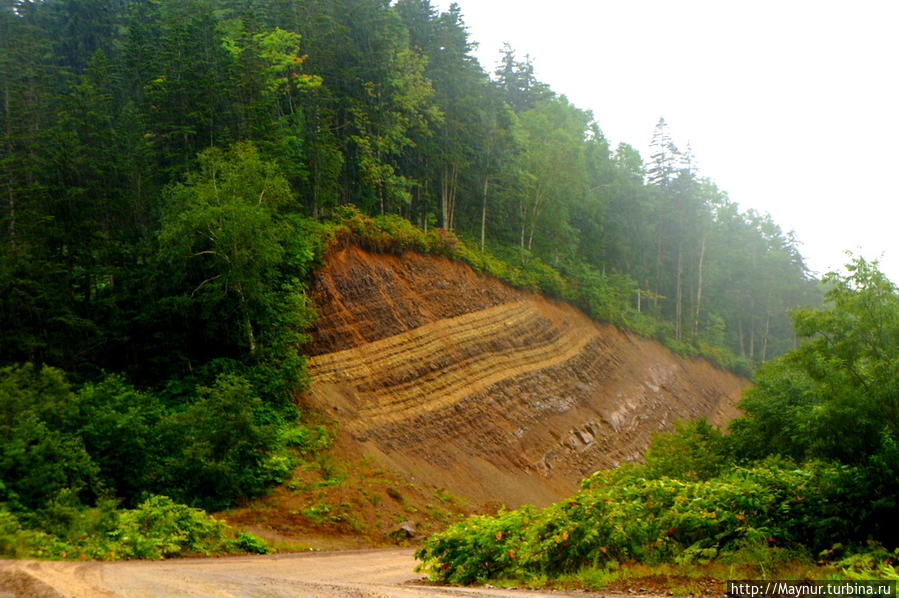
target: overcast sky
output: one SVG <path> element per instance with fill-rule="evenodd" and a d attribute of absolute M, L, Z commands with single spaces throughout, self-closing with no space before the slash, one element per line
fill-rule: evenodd
<path fill-rule="evenodd" d="M 691 144 L 701 171 L 743 207 L 770 213 L 785 231 L 795 230 L 810 268 L 820 273 L 843 266 L 845 249 L 881 261 L 882 269 L 897 283 L 899 279 L 899 0 L 753 0 L 458 0 L 482 65 L 492 73 L 504 41 L 510 42 L 519 57 L 531 54 L 537 76 L 581 108 L 590 109 L 613 146 L 621 140 L 636 146 L 644 156 L 656 121 L 663 115 L 679 148 Z M 445 9 L 450 0 L 438 0 L 435 5 Z"/>

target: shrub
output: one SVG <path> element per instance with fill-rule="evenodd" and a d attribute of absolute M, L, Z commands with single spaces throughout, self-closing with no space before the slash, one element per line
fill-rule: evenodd
<path fill-rule="evenodd" d="M 198 388 L 200 399 L 184 411 L 171 414 L 166 421 L 170 436 L 167 443 L 173 452 L 165 465 L 165 486 L 178 494 L 177 498 L 210 508 L 226 508 L 238 497 L 256 494 L 280 480 L 271 478 L 268 459 L 278 444 L 278 426 L 264 421 L 265 410 L 252 385 L 244 377 L 227 374 L 218 377 L 212 386 Z"/>
<path fill-rule="evenodd" d="M 309 425 L 297 424 L 297 425 L 286 427 L 281 430 L 281 434 L 280 441 L 283 445 L 293 447 L 301 454 L 305 456 L 311 455 L 325 450 L 330 447 L 333 440 L 333 431 L 322 425 Z"/>
<path fill-rule="evenodd" d="M 114 502 L 103 503 L 100 507 L 75 509 L 69 513 L 68 527 L 59 527 L 52 533 L 28 529 L 12 514 L 0 507 L 0 556 L 18 558 L 82 559 L 159 559 L 194 554 L 204 554 L 237 552 L 264 553 L 269 550 L 265 542 L 251 534 L 243 533 L 236 534 L 226 524 L 207 515 L 204 511 L 179 504 L 164 496 L 152 496 L 132 510 L 117 510 Z"/>
<path fill-rule="evenodd" d="M 456 583 L 469 583 L 504 576 L 560 575 L 587 567 L 631 560 L 645 562 L 705 560 L 744 549 L 753 544 L 803 551 L 805 547 L 816 549 L 833 537 L 834 519 L 842 519 L 843 532 L 851 528 L 852 521 L 837 509 L 833 489 L 851 483 L 852 471 L 834 465 L 811 465 L 801 469 L 772 467 L 736 468 L 714 478 L 695 481 L 665 477 L 647 477 L 647 467 L 639 466 L 600 472 L 585 480 L 583 490 L 568 499 L 539 511 L 529 507 L 494 517 L 469 518 L 428 539 L 416 555 L 433 579 Z"/>
<path fill-rule="evenodd" d="M 416 557 L 424 562 L 420 568 L 430 572 L 433 579 L 444 582 L 467 585 L 475 582 L 488 580 L 518 570 L 521 548 L 524 544 L 526 533 L 536 513 L 532 507 L 527 506 L 514 511 L 501 513 L 495 517 L 483 516 L 473 516 L 428 539 L 420 550 L 416 552 Z"/>
<path fill-rule="evenodd" d="M 232 543 L 233 547 L 242 552 L 254 554 L 269 554 L 272 550 L 264 540 L 252 534 L 245 532 L 240 532 Z"/>
<path fill-rule="evenodd" d="M 16 510 L 40 508 L 61 492 L 73 490 L 89 498 L 98 474 L 98 467 L 85 448 L 83 440 L 77 433 L 79 417 L 75 397 L 62 371 L 48 367 L 39 368 L 30 364 L 0 368 L 0 481 L 0 502 L 7 502 Z"/>
<path fill-rule="evenodd" d="M 729 467 L 731 463 L 727 453 L 728 446 L 724 435 L 716 428 L 710 425 L 703 418 L 695 421 L 677 421 L 673 432 L 655 434 L 652 443 L 645 456 L 647 477 L 654 478 L 668 477 L 692 481 L 704 480 L 713 477 Z"/>
<path fill-rule="evenodd" d="M 63 554 L 74 553 L 74 548 L 55 536 L 38 531 L 25 529 L 15 515 L 0 506 L 0 557 L 9 558 L 51 558 Z"/>
<path fill-rule="evenodd" d="M 135 510 L 121 511 L 117 528 L 107 535 L 116 539 L 122 556 L 126 558 L 157 559 L 179 556 L 185 553 L 197 553 L 208 554 L 225 549 L 227 525 L 208 516 L 204 511 L 176 503 L 164 496 L 154 496 L 141 503 Z"/>

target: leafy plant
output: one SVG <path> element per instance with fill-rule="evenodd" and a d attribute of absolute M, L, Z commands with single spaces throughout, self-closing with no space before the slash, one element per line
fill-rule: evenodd
<path fill-rule="evenodd" d="M 592 567 L 632 560 L 650 563 L 665 561 L 693 562 L 707 560 L 744 549 L 751 542 L 800 550 L 822 544 L 822 522 L 837 515 L 831 508 L 832 488 L 846 482 L 851 471 L 835 466 L 816 465 L 801 470 L 778 467 L 737 468 L 706 480 L 686 480 L 644 477 L 648 470 L 643 466 L 596 473 L 584 482 L 584 490 L 566 500 L 541 510 L 529 507 L 492 517 L 469 518 L 428 539 L 416 555 L 435 580 L 466 584 L 503 576 L 558 575 Z M 843 524 L 848 528 L 853 523 L 846 519 Z"/>
<path fill-rule="evenodd" d="M 244 532 L 237 534 L 223 522 L 209 517 L 204 511 L 179 504 L 164 496 L 152 496 L 132 510 L 116 509 L 114 503 L 91 509 L 79 509 L 73 512 L 67 528 L 59 528 L 56 535 L 24 528 L 15 516 L 4 509 L 0 509 L 0 555 L 18 558 L 95 559 L 111 560 L 120 559 L 158 559 L 195 554 L 231 553 L 238 552 L 265 553 L 269 549 L 262 540 Z"/>

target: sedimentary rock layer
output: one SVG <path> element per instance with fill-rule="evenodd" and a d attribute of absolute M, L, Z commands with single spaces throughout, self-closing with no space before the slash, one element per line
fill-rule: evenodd
<path fill-rule="evenodd" d="M 350 245 L 332 250 L 317 277 L 313 295 L 321 311 L 309 362 L 312 384 L 302 401 L 340 420 L 345 441 L 383 465 L 475 499 L 517 504 L 551 502 L 571 492 L 584 474 L 640 457 L 655 431 L 669 428 L 676 418 L 706 417 L 720 425 L 736 414 L 735 404 L 746 381 L 700 360 L 680 358 L 658 344 L 610 326 L 598 324 L 570 305 L 516 290 L 489 276 L 480 276 L 461 263 L 412 253 L 396 256 L 369 253 Z"/>

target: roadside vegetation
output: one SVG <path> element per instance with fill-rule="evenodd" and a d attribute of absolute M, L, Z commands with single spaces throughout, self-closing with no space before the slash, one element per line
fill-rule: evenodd
<path fill-rule="evenodd" d="M 153 559 L 233 553 L 268 553 L 269 546 L 253 534 L 236 531 L 222 522 L 208 516 L 204 511 L 177 504 L 167 497 L 152 496 L 133 509 L 118 509 L 115 501 L 100 502 L 95 508 L 84 508 L 56 503 L 51 505 L 42 513 L 32 513 L 22 518 L 27 525 L 40 515 L 39 526 L 26 526 L 9 511 L 0 511 L 0 554 L 8 558 L 89 560 Z"/>
<path fill-rule="evenodd" d="M 676 431 L 656 436 L 643 464 L 627 465 L 586 478 L 578 494 L 542 510 L 526 507 L 492 517 L 473 517 L 429 538 L 416 555 L 434 580 L 462 584 L 515 580 L 524 584 L 579 583 L 594 587 L 664 571 L 676 577 L 695 572 L 728 572 L 722 577 L 801 578 L 896 579 L 899 484 L 899 420 L 895 417 L 899 396 L 899 291 L 874 265 L 855 258 L 844 275 L 834 273 L 825 277 L 827 306 L 793 313 L 798 333 L 807 339 L 798 348 L 763 366 L 741 404 L 746 415 L 732 422 L 727 435 L 701 421 L 680 423 Z"/>

